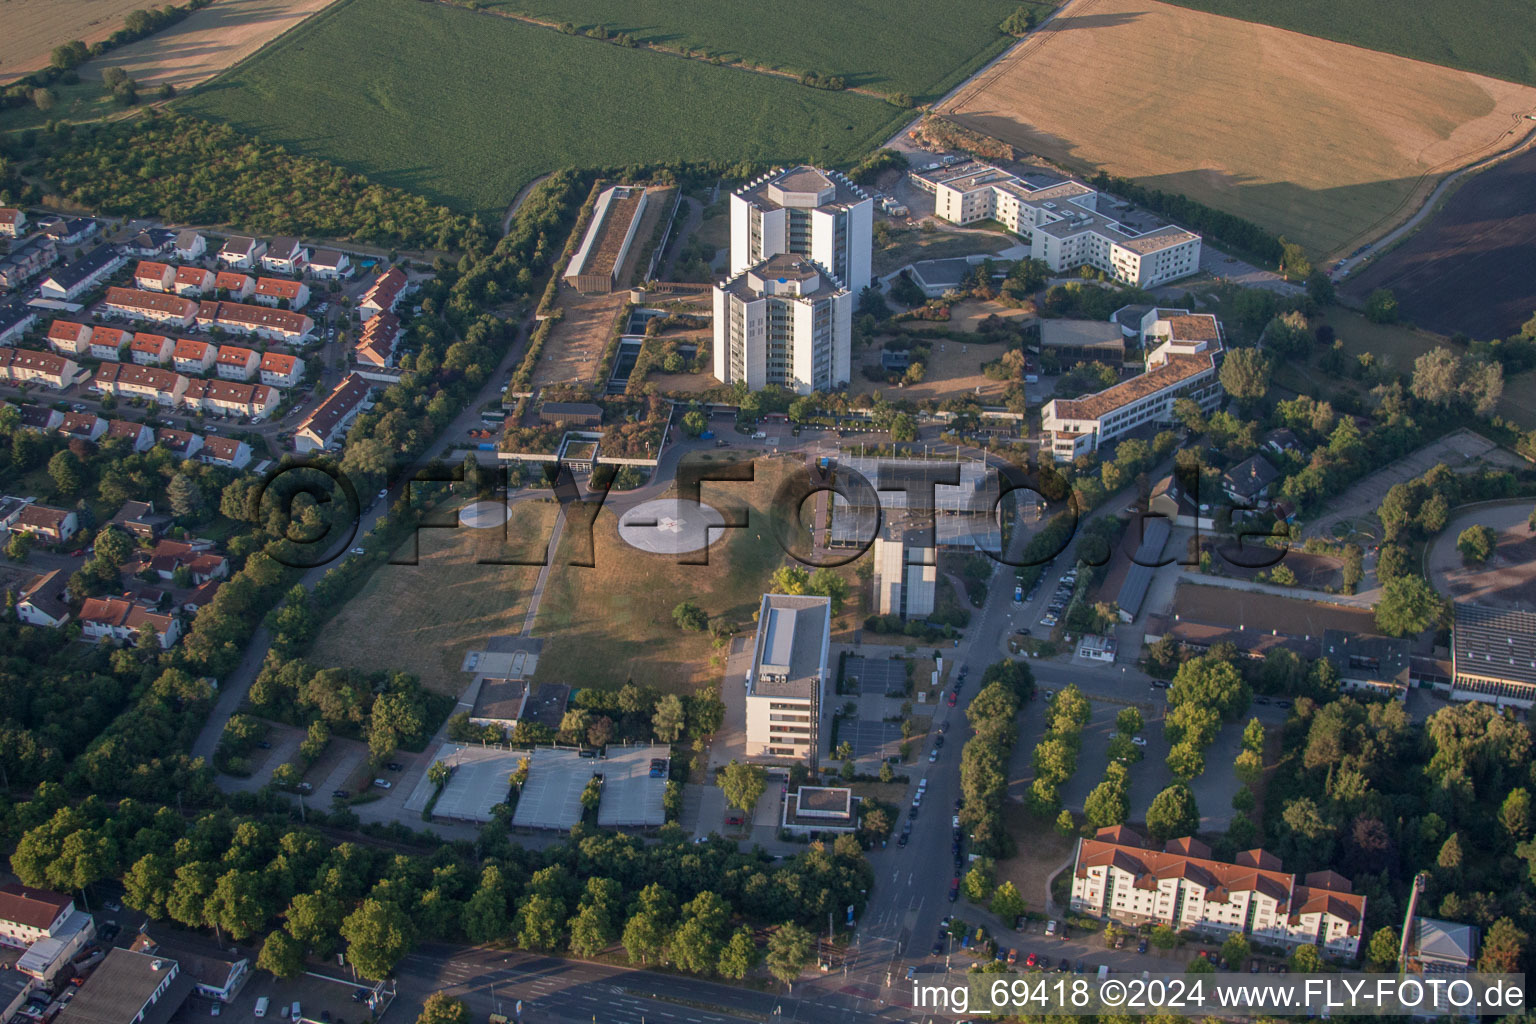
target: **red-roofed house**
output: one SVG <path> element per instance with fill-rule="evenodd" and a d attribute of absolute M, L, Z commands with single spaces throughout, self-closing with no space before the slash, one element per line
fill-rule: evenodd
<path fill-rule="evenodd" d="M 67 920 L 74 909 L 73 897 L 55 892 L 31 888 L 15 883 L 0 886 L 0 943 L 17 948 L 26 948 L 43 938 L 48 937 Z"/>
<path fill-rule="evenodd" d="M 189 327 L 196 317 L 198 305 L 194 300 L 181 296 L 110 286 L 102 310 L 110 315 L 175 324 L 185 327 Z"/>
<path fill-rule="evenodd" d="M 11 238 L 17 238 L 25 234 L 25 227 L 27 218 L 25 212 L 19 208 L 0 207 L 0 235 Z"/>
<path fill-rule="evenodd" d="M 155 433 L 155 443 L 183 459 L 193 456 L 201 449 L 203 440 L 200 435 L 170 428 L 158 428 Z"/>
<path fill-rule="evenodd" d="M 0 383 L 18 384 L 33 381 L 39 382 L 47 387 L 58 390 L 72 385 L 85 374 L 74 360 L 52 352 L 43 352 L 11 348 L 0 348 Z"/>
<path fill-rule="evenodd" d="M 51 322 L 47 337 L 48 344 L 55 353 L 78 358 L 89 354 L 91 337 L 94 331 L 92 326 L 69 321 L 55 320 Z"/>
<path fill-rule="evenodd" d="M 137 266 L 134 273 L 135 286 L 143 290 L 165 292 L 171 290 L 176 279 L 176 268 L 163 262 L 141 261 Z"/>
<path fill-rule="evenodd" d="M 235 301 L 243 301 L 251 295 L 255 288 L 255 280 L 249 275 L 231 271 L 220 271 L 216 277 L 216 286 L 222 297 Z"/>
<path fill-rule="evenodd" d="M 251 459 L 251 451 L 248 445 L 243 442 L 229 438 L 210 436 L 205 439 L 200 458 L 205 462 L 239 470 L 248 465 Z"/>
<path fill-rule="evenodd" d="M 12 531 L 28 533 L 48 544 L 60 544 L 69 540 L 78 530 L 78 517 L 73 510 L 32 503 L 22 509 L 11 527 Z"/>
<path fill-rule="evenodd" d="M 126 441 L 135 453 L 141 453 L 150 449 L 154 444 L 154 431 L 144 424 L 126 420 L 113 420 L 108 423 L 106 435 L 109 440 L 116 439 Z"/>
<path fill-rule="evenodd" d="M 72 412 L 64 416 L 58 429 L 64 436 L 95 442 L 107 431 L 107 421 L 94 413 L 89 412 L 79 413 Z"/>
<path fill-rule="evenodd" d="M 400 320 L 394 313 L 382 312 L 367 321 L 360 335 L 354 351 L 354 357 L 361 364 L 378 367 L 394 366 L 395 355 L 401 335 Z"/>
<path fill-rule="evenodd" d="M 105 365 L 99 368 L 93 383 L 100 392 L 117 396 L 132 396 L 149 398 L 161 405 L 172 406 L 179 404 L 188 382 L 187 378 L 171 371 L 153 367 L 118 363 Z"/>
<path fill-rule="evenodd" d="M 261 360 L 260 354 L 252 349 L 229 345 L 221 345 L 218 350 L 216 361 L 216 370 L 219 377 L 230 380 L 248 381 L 256 372 Z"/>
<path fill-rule="evenodd" d="M 206 544 L 194 544 L 162 539 L 140 561 L 164 580 L 170 580 L 178 568 L 185 567 L 191 572 L 195 583 L 202 583 L 209 580 L 227 578 L 229 569 L 227 557 L 208 550 Z M 220 438 L 209 438 L 208 442 L 228 440 Z"/>
<path fill-rule="evenodd" d="M 93 329 L 89 352 L 92 357 L 101 360 L 119 361 L 122 357 L 122 352 L 130 343 L 131 335 L 122 329 L 103 326 Z"/>
<path fill-rule="evenodd" d="M 262 383 L 271 386 L 285 388 L 293 387 L 302 380 L 305 369 L 304 361 L 300 357 L 278 353 L 268 352 L 262 356 L 259 366 Z"/>
<path fill-rule="evenodd" d="M 173 290 L 180 296 L 200 296 L 216 286 L 216 275 L 208 269 L 194 266 L 177 267 L 172 286 Z"/>
<path fill-rule="evenodd" d="M 263 277 L 258 280 L 254 298 L 257 303 L 270 306 L 277 306 L 282 302 L 287 301 L 287 308 L 296 310 L 304 307 L 309 299 L 309 289 L 305 282 Z"/>
<path fill-rule="evenodd" d="M 207 372 L 214 364 L 218 351 L 217 347 L 210 343 L 192 339 L 181 338 L 176 341 L 173 356 L 175 369 L 179 372 L 187 374 L 200 375 Z"/>
<path fill-rule="evenodd" d="M 86 638 L 96 641 L 113 640 L 125 642 L 136 640 L 140 628 L 146 623 L 154 629 L 160 649 L 169 649 L 181 635 L 180 622 L 174 617 L 149 611 L 126 599 L 125 598 L 88 598 L 84 603 L 79 618 Z"/>
<path fill-rule="evenodd" d="M 360 318 L 365 321 L 382 312 L 393 312 L 406 289 L 408 281 L 406 275 L 400 269 L 392 267 L 376 279 L 359 304 L 358 311 Z"/>
<path fill-rule="evenodd" d="M 315 326 L 312 319 L 298 312 L 270 308 L 258 305 L 219 301 L 203 303 L 196 315 L 198 323 L 206 328 L 217 327 L 233 332 L 254 334 L 263 337 L 292 344 L 303 344 Z"/>
<path fill-rule="evenodd" d="M 305 419 L 296 430 L 294 436 L 295 450 L 304 453 L 324 448 L 334 443 L 359 412 L 369 407 L 368 397 L 372 386 L 358 374 L 352 373 L 342 380 L 336 387 Z"/>
<path fill-rule="evenodd" d="M 145 366 L 159 366 L 171 361 L 176 343 L 169 336 L 139 332 L 134 334 L 130 347 L 130 356 L 134 364 Z"/>
<path fill-rule="evenodd" d="M 278 399 L 277 391 L 267 385 L 211 379 L 193 379 L 189 383 L 182 397 L 182 403 L 189 410 L 201 410 L 225 415 L 248 416 L 257 421 L 274 407 Z"/>

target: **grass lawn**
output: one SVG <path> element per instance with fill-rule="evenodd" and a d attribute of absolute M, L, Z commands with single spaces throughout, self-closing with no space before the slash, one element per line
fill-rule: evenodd
<path fill-rule="evenodd" d="M 724 530 L 722 538 L 709 545 L 709 565 L 678 565 L 677 557 L 647 554 L 625 544 L 618 536 L 616 515 L 607 508 L 600 513 L 593 528 L 593 569 L 565 565 L 586 542 L 565 532 L 542 599 L 534 633 L 546 640 L 538 671 L 540 679 L 615 689 L 629 680 L 684 694 L 719 679 L 720 667 L 711 664 L 715 651 L 707 634 L 680 631 L 672 619 L 673 608 L 685 599 L 695 602 L 710 616 L 723 616 L 749 631 L 770 573 L 786 559 L 770 529 L 770 499 L 783 471 L 781 462 L 759 460 L 755 484 L 702 484 L 702 500 L 717 507 L 740 501 L 749 507 L 747 528 Z"/>
<path fill-rule="evenodd" d="M 849 162 L 878 144 L 907 113 L 871 97 L 811 89 L 792 81 L 563 34 L 500 16 L 411 0 L 342 0 L 180 102 L 183 109 L 362 172 L 373 178 L 494 221 L 526 182 L 562 166 L 605 167 L 672 161 Z"/>
<path fill-rule="evenodd" d="M 1536 430 L 1536 371 L 1530 371 L 1506 379 L 1503 396 L 1496 412 L 1527 430 Z"/>
<path fill-rule="evenodd" d="M 1030 912 L 1043 913 L 1047 879 L 1072 857 L 1075 839 L 1062 837 L 1051 821 L 1046 821 L 1031 814 L 1020 804 L 1010 802 L 1004 809 L 1005 826 L 1016 842 L 1018 851 L 1015 856 L 997 863 L 996 882 L 1013 881 Z"/>
<path fill-rule="evenodd" d="M 502 548 L 500 530 L 420 530 L 419 565 L 385 565 L 378 567 L 356 596 L 352 597 L 323 630 L 309 658 L 316 664 L 372 670 L 403 670 L 416 674 L 432 691 L 457 696 L 471 680 L 460 668 L 465 654 L 493 635 L 521 632 L 529 594 L 538 575 L 538 567 L 478 564 L 477 559 L 496 557 Z M 553 525 L 556 507 L 553 503 L 526 501 L 515 504 L 508 526 L 509 557 L 538 557 Z"/>
<path fill-rule="evenodd" d="M 872 272 L 878 275 L 889 273 L 916 261 L 966 257 L 975 254 L 993 254 L 1009 248 L 1022 242 L 1017 236 L 1004 232 L 990 232 L 979 230 L 952 231 L 944 230 L 925 231 L 917 228 L 904 228 L 890 230 L 888 244 L 882 247 L 877 245 L 872 255 Z"/>
<path fill-rule="evenodd" d="M 799 74 L 808 71 L 843 76 L 848 85 L 884 93 L 907 92 L 920 102 L 938 98 L 1012 41 L 997 26 L 1020 5 L 1018 0 L 979 0 L 945 7 L 941 14 L 921 0 L 847 0 L 838 4 L 820 0 L 790 0 L 772 5 L 743 3 L 727 9 L 707 0 L 486 0 L 486 6 L 553 22 L 572 21 L 580 30 L 601 24 L 611 32 L 631 33 L 640 43 L 675 50 L 689 49 L 706 55 Z M 1050 5 L 1027 0 L 1044 14 Z"/>
<path fill-rule="evenodd" d="M 1258 22 L 1311 35 L 1536 86 L 1536 7 L 1525 0 L 1461 0 L 1453 5 L 1426 0 L 1406 5 L 1398 0 L 1286 0 L 1285 4 L 1266 0 L 1168 0 L 1177 5 L 1229 17 Z"/>
<path fill-rule="evenodd" d="M 1353 357 L 1371 351 L 1378 363 L 1396 372 L 1411 373 L 1413 362 L 1421 355 L 1448 342 L 1443 336 L 1404 324 L 1377 324 L 1366 319 L 1363 314 L 1341 306 L 1333 306 L 1317 321 L 1332 326 L 1347 352 Z"/>

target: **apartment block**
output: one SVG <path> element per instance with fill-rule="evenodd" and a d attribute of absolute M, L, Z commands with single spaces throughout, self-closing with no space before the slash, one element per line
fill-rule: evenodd
<path fill-rule="evenodd" d="M 855 295 L 871 283 L 873 199 L 840 173 L 803 165 L 779 170 L 755 180 L 731 195 L 731 272 L 734 277 L 779 254 L 795 255 L 818 263 Z"/>
<path fill-rule="evenodd" d="M 773 383 L 801 394 L 830 391 L 850 380 L 851 321 L 854 295 L 820 265 L 802 257 L 782 252 L 714 288 L 714 375 L 725 384 L 743 380 L 753 392 Z"/>

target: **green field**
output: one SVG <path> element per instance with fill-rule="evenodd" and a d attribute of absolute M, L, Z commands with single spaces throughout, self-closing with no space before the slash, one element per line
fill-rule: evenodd
<path fill-rule="evenodd" d="M 1167 0 L 1179 6 L 1268 25 L 1520 83 L 1536 86 L 1536 4 L 1528 0 L 1418 0 L 1410 3 L 1389 0 Z"/>
<path fill-rule="evenodd" d="M 181 102 L 183 109 L 362 172 L 379 182 L 403 188 L 495 222 L 522 186 L 540 174 L 565 166 L 600 167 L 671 161 L 846 162 L 878 145 L 908 114 L 872 97 L 810 89 L 788 80 L 567 35 L 498 16 L 412 0 L 342 0 Z"/>
<path fill-rule="evenodd" d="M 677 50 L 684 49 L 798 74 L 809 71 L 843 76 L 848 85 L 884 93 L 907 92 L 920 102 L 938 99 L 1012 41 L 997 26 L 1019 6 L 1019 0 L 970 0 L 938 10 L 922 0 L 843 0 L 783 0 L 775 5 L 744 3 L 727 9 L 710 0 L 485 0 L 485 6 L 556 23 L 570 21 L 583 30 L 595 25 L 632 35 L 641 43 Z M 1043 15 L 1049 5 L 1036 3 Z"/>

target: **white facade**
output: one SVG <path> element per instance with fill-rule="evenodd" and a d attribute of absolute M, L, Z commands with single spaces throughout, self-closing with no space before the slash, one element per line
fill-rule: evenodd
<path fill-rule="evenodd" d="M 761 177 L 731 195 L 731 274 L 736 276 L 769 258 L 784 253 L 807 257 L 828 270 L 855 295 L 871 283 L 873 200 L 843 175 L 802 165 Z"/>
<path fill-rule="evenodd" d="M 830 601 L 823 597 L 764 594 L 761 603 L 752 664 L 745 682 L 745 756 L 754 760 L 791 760 L 817 766 L 823 711 L 822 692 L 827 683 L 830 642 Z"/>
<path fill-rule="evenodd" d="M 714 289 L 714 375 L 725 384 L 743 380 L 753 392 L 771 384 L 779 384 L 799 394 L 830 391 L 849 382 L 853 295 L 817 265 L 782 253 Z"/>

